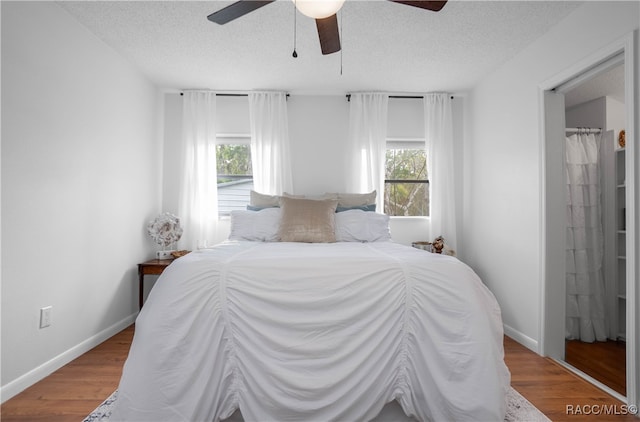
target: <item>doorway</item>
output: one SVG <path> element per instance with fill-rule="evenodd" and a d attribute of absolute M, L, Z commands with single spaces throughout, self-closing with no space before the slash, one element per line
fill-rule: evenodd
<path fill-rule="evenodd" d="M 624 221 L 625 197 L 625 144 L 623 140 L 626 132 L 624 80 L 624 58 L 621 54 L 608 61 L 609 70 L 604 69 L 596 75 L 565 91 L 565 128 L 566 144 L 573 146 L 567 150 L 568 190 L 573 201 L 568 200 L 567 218 L 571 217 L 567 230 L 568 241 L 567 252 L 567 302 L 565 321 L 565 351 L 564 362 L 598 381 L 626 398 L 626 261 L 625 250 L 626 234 Z M 590 163 L 584 163 L 583 152 L 589 153 Z M 588 257 L 588 263 L 578 258 L 581 253 Z"/>
<path fill-rule="evenodd" d="M 542 201 L 543 214 L 542 231 L 542 296 L 540 348 L 541 354 L 552 358 L 623 401 L 633 405 L 638 403 L 639 364 L 637 323 L 638 317 L 636 252 L 638 215 L 635 206 L 635 182 L 637 178 L 637 159 L 633 145 L 627 143 L 626 154 L 616 154 L 614 147 L 619 131 L 624 128 L 628 139 L 633 139 L 638 120 L 634 112 L 636 98 L 634 93 L 635 57 L 634 37 L 630 36 L 602 50 L 541 85 L 541 102 L 543 106 L 544 120 L 542 151 L 543 190 Z M 565 361 L 574 352 L 567 340 L 566 319 L 567 315 L 566 254 L 567 211 L 566 198 L 565 130 L 570 126 L 569 122 L 578 127 L 594 127 L 602 129 L 602 142 L 611 146 L 611 155 L 620 157 L 622 177 L 614 189 L 607 188 L 603 191 L 622 199 L 612 207 L 607 207 L 609 215 L 613 215 L 614 229 L 609 233 L 610 226 L 602 229 L 611 237 L 616 253 L 607 252 L 607 271 L 612 268 L 621 278 L 617 280 L 618 290 L 609 287 L 606 301 L 612 301 L 614 297 L 626 303 L 615 311 L 610 308 L 607 312 L 607 321 L 618 323 L 617 327 L 607 326 L 607 338 L 618 346 L 624 343 L 622 354 L 625 358 L 623 390 L 614 385 L 609 386 L 585 372 L 594 370 L 589 368 L 581 370 Z M 580 86 L 616 68 L 617 72 L 623 71 L 624 87 L 624 99 L 621 106 L 625 122 L 617 130 L 607 125 L 606 117 L 600 122 L 576 122 L 568 111 L 582 102 L 572 104 L 572 95 L 580 92 Z M 586 362 L 596 361 L 593 350 L 587 353 Z M 618 259 L 617 252 L 623 252 L 626 259 Z M 601 102 L 606 103 L 608 94 L 603 94 Z M 618 221 L 626 223 L 624 228 L 616 225 Z M 620 375 L 614 375 L 615 380 L 620 381 Z M 627 213 L 622 216 L 623 207 Z M 617 312 L 617 319 L 611 316 Z M 608 198 L 604 203 L 610 205 Z"/>

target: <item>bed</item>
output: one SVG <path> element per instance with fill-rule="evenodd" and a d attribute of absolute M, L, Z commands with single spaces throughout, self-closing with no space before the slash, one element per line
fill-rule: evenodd
<path fill-rule="evenodd" d="M 469 267 L 452 256 L 434 254 L 390 241 L 387 216 L 357 209 L 335 214 L 336 204 L 333 200 L 333 228 L 333 241 L 293 241 L 282 234 L 288 208 L 237 213 L 232 220 L 231 239 L 211 248 L 195 251 L 174 261 L 159 278 L 136 321 L 135 337 L 123 371 L 118 398 L 110 420 L 151 421 L 216 421 L 240 415 L 245 421 L 362 421 L 374 419 L 388 403 L 395 403 L 407 416 L 420 420 L 478 420 L 503 421 L 510 378 L 503 360 L 503 335 L 500 309 L 493 295 Z M 309 230 L 294 225 L 294 236 L 309 236 Z"/>

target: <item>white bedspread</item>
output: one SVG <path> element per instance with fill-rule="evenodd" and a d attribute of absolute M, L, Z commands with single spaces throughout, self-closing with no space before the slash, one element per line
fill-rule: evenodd
<path fill-rule="evenodd" d="M 388 401 L 397 400 L 407 414 L 420 420 L 451 421 L 503 421 L 510 375 L 503 361 L 503 334 L 500 310 L 494 297 L 470 268 L 453 257 L 437 255 L 390 242 L 317 244 L 287 243 L 226 242 L 213 248 L 193 252 L 173 262 L 158 279 L 137 320 L 134 339 L 119 387 L 119 396 L 111 420 L 147 421 L 213 421 L 229 417 L 238 407 L 246 421 L 363 421 L 373 419 Z"/>

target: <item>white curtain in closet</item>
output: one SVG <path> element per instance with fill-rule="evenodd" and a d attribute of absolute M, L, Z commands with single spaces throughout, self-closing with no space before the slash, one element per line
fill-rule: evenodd
<path fill-rule="evenodd" d="M 567 219 L 566 272 L 566 335 L 567 339 L 578 339 L 586 342 L 603 341 L 607 339 L 605 319 L 605 292 L 602 272 L 603 250 L 603 235 L 601 219 L 599 146 L 601 134 L 577 133 L 566 138 Z"/>
<path fill-rule="evenodd" d="M 182 175 L 179 208 L 179 215 L 184 232 L 180 242 L 181 247 L 192 250 L 215 242 L 218 217 L 217 191 L 216 150 L 216 131 L 215 127 L 216 105 L 216 96 L 214 92 L 204 91 L 185 91 L 183 98 L 183 122 L 181 171 Z"/>
<path fill-rule="evenodd" d="M 454 166 L 453 137 L 452 108 L 452 102 L 450 94 L 442 93 L 431 93 L 424 95 L 425 132 L 427 155 L 427 164 L 429 184 L 430 212 L 430 234 L 432 238 L 443 236 L 447 245 L 455 251 L 457 241 L 455 195 Z"/>
<path fill-rule="evenodd" d="M 251 92 L 249 96 L 251 136 L 251 148 L 254 189 L 260 193 L 279 195 L 285 192 L 292 192 L 293 187 L 288 129 L 287 99 L 286 93 L 278 92 Z"/>
<path fill-rule="evenodd" d="M 387 116 L 389 94 L 379 93 L 353 93 L 350 98 L 349 125 L 350 161 L 348 165 L 351 171 L 347 188 L 352 192 L 365 193 L 377 190 L 376 208 L 379 212 L 383 212 L 386 144 L 388 114 Z"/>

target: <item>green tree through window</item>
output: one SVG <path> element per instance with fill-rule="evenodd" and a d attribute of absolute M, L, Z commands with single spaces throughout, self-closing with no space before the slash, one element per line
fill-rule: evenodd
<path fill-rule="evenodd" d="M 238 179 L 238 176 L 252 176 L 252 169 L 250 149 L 250 145 L 242 144 L 219 144 L 216 149 L 216 153 L 218 180 L 218 184 Z"/>
<path fill-rule="evenodd" d="M 429 216 L 429 193 L 427 176 L 426 153 L 424 147 L 419 148 L 388 148 L 386 152 L 385 184 L 384 201 L 384 212 L 391 216 Z"/>
<path fill-rule="evenodd" d="M 228 216 L 234 210 L 244 210 L 250 201 L 250 192 L 253 187 L 253 180 L 250 144 L 246 143 L 230 143 L 218 144 L 216 148 L 217 173 L 218 209 L 220 216 Z"/>

